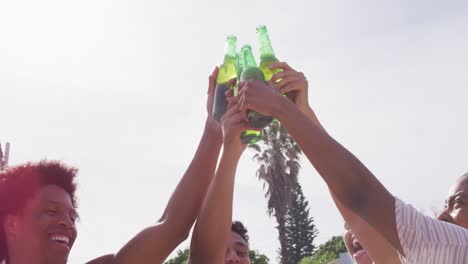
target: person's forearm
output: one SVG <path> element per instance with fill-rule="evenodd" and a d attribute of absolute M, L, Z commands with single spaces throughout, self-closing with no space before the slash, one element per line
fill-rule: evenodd
<path fill-rule="evenodd" d="M 330 190 L 330 192 L 337 208 L 347 224 L 353 233 L 358 239 L 360 243 L 364 248 L 375 264 L 376 263 L 387 263 L 391 264 L 396 263 L 400 263 L 398 253 L 380 234 L 358 215 L 344 206 L 342 204 Z M 299 109 L 316 125 L 326 132 L 315 113 L 310 106 L 306 106 Z"/>
<path fill-rule="evenodd" d="M 170 199 L 163 215 L 159 221 L 154 225 L 144 229 L 134 237 L 124 246 L 119 250 L 109 263 L 117 264 L 150 263 L 162 263 L 166 258 L 181 242 L 187 238 L 191 228 L 199 211 L 207 189 L 213 177 L 221 146 L 221 136 L 219 131 L 211 130 L 206 127 L 195 155 L 189 167 L 180 181 Z"/>
<path fill-rule="evenodd" d="M 304 106 L 300 107 L 300 109 L 313 123 L 324 131 L 326 132 L 326 131 L 320 122 L 318 118 L 315 113 L 311 107 L 307 105 L 308 106 Z"/>
<path fill-rule="evenodd" d="M 209 185 L 213 178 L 222 143 L 221 135 L 208 129 L 205 129 L 194 157 L 180 182 L 177 186 L 171 197 L 160 221 L 167 222 L 177 223 L 178 227 L 176 227 L 184 237 L 188 236 L 189 231 L 195 220 L 198 214 L 205 195 Z"/>
<path fill-rule="evenodd" d="M 357 238 L 364 249 L 373 261 L 374 263 L 383 264 L 393 264 L 400 263 L 399 257 L 397 252 L 387 240 L 380 234 L 365 221 L 361 217 L 357 215 L 347 208 L 342 205 L 331 191 L 330 192 L 337 208 L 344 219 L 346 223 L 352 232 Z"/>
<path fill-rule="evenodd" d="M 304 153 L 337 196 L 347 207 L 358 209 L 367 201 L 368 187 L 376 184 L 376 180 L 363 164 L 358 160 L 348 151 L 327 134 L 327 133 L 313 122 L 292 103 L 282 99 L 282 105 L 278 109 L 276 115 L 278 118 L 301 147 Z"/>
<path fill-rule="evenodd" d="M 343 147 L 331 137 L 327 133 L 324 129 L 314 123 L 307 115 L 303 113 L 291 102 L 287 100 L 282 100 L 275 111 L 275 116 L 279 119 L 302 149 L 304 153 L 342 204 L 367 221 L 375 228 L 385 236 L 397 249 L 401 249 L 396 232 L 394 213 L 394 198 L 385 188 L 359 160 L 351 153 Z M 379 209 L 385 210 L 385 214 L 379 214 Z M 384 215 L 388 219 L 382 219 Z"/>
<path fill-rule="evenodd" d="M 228 149 L 224 149 L 215 177 L 209 188 L 198 217 L 192 236 L 190 260 L 192 264 L 215 262 L 214 260 L 222 261 L 225 248 L 225 242 L 228 237 L 230 228 L 232 221 L 232 214 L 233 198 L 235 175 L 240 153 L 233 153 Z"/>

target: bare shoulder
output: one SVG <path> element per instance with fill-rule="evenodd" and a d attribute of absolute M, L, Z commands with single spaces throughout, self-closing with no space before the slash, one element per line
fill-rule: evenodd
<path fill-rule="evenodd" d="M 115 256 L 112 254 L 107 254 L 109 255 L 105 255 L 92 260 L 88 262 L 85 263 L 87 264 L 112 264 L 114 262 Z"/>

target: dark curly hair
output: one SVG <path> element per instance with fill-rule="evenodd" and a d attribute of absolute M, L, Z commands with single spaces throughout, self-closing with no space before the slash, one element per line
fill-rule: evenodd
<path fill-rule="evenodd" d="M 77 201 L 75 192 L 77 186 L 75 180 L 78 169 L 66 165 L 58 161 L 48 161 L 44 160 L 37 163 L 28 163 L 21 165 L 7 168 L 5 171 L 0 172 L 0 258 L 0 262 L 7 259 L 7 249 L 5 233 L 3 229 L 3 224 L 7 215 L 16 214 L 24 208 L 29 200 L 33 198 L 42 187 L 50 185 L 56 185 L 64 189 L 71 197 L 73 207 L 77 209 Z"/>
<path fill-rule="evenodd" d="M 247 233 L 248 231 L 241 221 L 233 221 L 231 227 L 231 231 L 232 231 L 236 233 L 240 236 L 242 237 L 242 238 L 249 247 L 249 237 Z"/>

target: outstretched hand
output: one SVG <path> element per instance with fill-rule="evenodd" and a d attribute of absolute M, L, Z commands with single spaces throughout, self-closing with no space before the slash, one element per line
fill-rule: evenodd
<path fill-rule="evenodd" d="M 248 110 L 252 110 L 267 116 L 274 116 L 277 109 L 281 101 L 286 99 L 281 95 L 279 90 L 264 82 L 256 80 L 251 80 L 253 81 L 248 81 L 239 83 L 239 88 L 240 90 L 238 95 L 239 99 L 239 106 L 243 116 L 246 121 L 248 120 Z"/>
<path fill-rule="evenodd" d="M 252 129 L 248 123 L 244 118 L 241 111 L 239 101 L 240 98 L 232 96 L 232 91 L 227 91 L 228 110 L 223 116 L 221 120 L 222 131 L 223 135 L 223 144 L 225 149 L 232 148 L 229 150 L 241 154 L 246 147 L 241 141 L 240 136 L 243 131 L 250 129 Z"/>
<path fill-rule="evenodd" d="M 272 77 L 268 82 L 271 85 L 273 85 L 279 88 L 281 94 L 285 94 L 303 111 L 309 107 L 308 96 L 308 82 L 305 76 L 302 72 L 297 71 L 291 67 L 285 62 L 274 62 L 270 67 L 271 70 L 282 69 L 283 71 L 275 73 Z"/>

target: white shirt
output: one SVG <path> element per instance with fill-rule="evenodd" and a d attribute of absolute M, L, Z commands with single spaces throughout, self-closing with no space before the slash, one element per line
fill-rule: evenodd
<path fill-rule="evenodd" d="M 395 197 L 396 225 L 399 239 L 406 256 L 400 256 L 401 263 L 436 264 L 468 264 L 468 229 L 435 219 L 418 212 L 413 206 L 406 204 Z"/>

